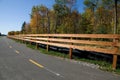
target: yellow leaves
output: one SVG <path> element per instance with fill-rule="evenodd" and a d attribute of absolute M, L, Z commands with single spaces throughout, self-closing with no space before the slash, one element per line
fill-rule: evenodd
<path fill-rule="evenodd" d="M 31 18 L 30 25 L 30 26 L 35 28 L 37 25 L 37 16 L 35 15 Z"/>
<path fill-rule="evenodd" d="M 87 18 L 90 18 L 94 16 L 94 12 L 90 9 L 86 9 L 85 13 Z"/>
<path fill-rule="evenodd" d="M 34 13 L 32 16 L 31 20 L 30 21 L 30 26 L 32 30 L 32 33 L 36 33 L 37 28 L 41 25 L 39 25 L 41 18 L 41 17 L 38 13 Z"/>
<path fill-rule="evenodd" d="M 91 9 L 86 9 L 85 14 L 84 12 L 84 17 L 89 21 L 91 22 L 91 25 L 94 25 L 95 20 L 94 13 Z"/>

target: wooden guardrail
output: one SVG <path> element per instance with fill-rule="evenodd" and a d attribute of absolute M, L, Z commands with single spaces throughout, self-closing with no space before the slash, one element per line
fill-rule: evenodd
<path fill-rule="evenodd" d="M 21 40 L 23 41 L 34 42 L 36 43 L 36 46 L 38 46 L 38 44 L 43 44 L 47 45 L 46 48 L 48 52 L 49 46 L 55 46 L 69 48 L 69 55 L 71 59 L 72 57 L 72 50 L 75 49 L 88 51 L 99 52 L 106 54 L 110 54 L 113 55 L 113 63 L 112 65 L 113 69 L 116 69 L 117 61 L 117 56 L 120 55 L 120 45 L 119 38 L 120 40 L 120 35 L 114 34 L 28 34 L 24 35 L 20 35 L 8 36 L 10 38 Z"/>

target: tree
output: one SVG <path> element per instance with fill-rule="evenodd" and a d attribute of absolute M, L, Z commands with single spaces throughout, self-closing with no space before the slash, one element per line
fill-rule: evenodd
<path fill-rule="evenodd" d="M 50 31 L 50 12 L 47 8 L 47 16 L 46 14 L 47 18 L 48 21 L 46 22 L 48 23 L 47 26 L 48 27 L 47 32 L 49 35 Z"/>
<path fill-rule="evenodd" d="M 32 9 L 31 16 L 31 20 L 30 25 L 33 32 L 34 33 L 50 33 L 50 13 L 49 9 L 45 6 L 43 5 L 39 5 L 41 6 L 34 6 Z"/>
<path fill-rule="evenodd" d="M 77 1 L 75 0 L 55 0 L 56 4 L 59 4 L 64 6 L 64 5 L 68 7 L 70 12 L 72 12 L 73 7 Z"/>
<path fill-rule="evenodd" d="M 88 8 L 92 10 L 93 12 L 93 16 L 92 17 L 94 18 L 92 18 L 94 22 L 94 32 L 98 30 L 104 28 L 102 27 L 106 27 L 103 29 L 107 29 L 106 30 L 105 32 L 109 33 L 114 32 L 112 33 L 116 33 L 118 29 L 117 28 L 118 21 L 116 20 L 118 20 L 117 17 L 118 19 L 117 8 L 118 4 L 116 4 L 120 2 L 120 0 L 85 0 L 84 3 L 87 10 Z"/>
<path fill-rule="evenodd" d="M 104 5 L 107 5 L 109 8 L 110 9 L 113 8 L 114 5 L 114 28 L 113 32 L 114 34 L 118 33 L 118 31 L 117 27 L 118 25 L 117 26 L 118 23 L 118 15 L 117 17 L 118 13 L 118 9 L 117 11 L 118 3 L 120 3 L 120 0 L 108 0 L 110 1 L 106 0 L 102 0 Z M 110 7 L 111 7 L 112 8 L 110 8 Z"/>
<path fill-rule="evenodd" d="M 58 25 L 59 27 L 62 23 L 62 19 L 64 18 L 64 16 L 68 15 L 69 11 L 67 6 L 60 4 L 55 4 L 53 7 L 53 8 L 55 12 L 55 22 L 56 20 L 54 31 L 56 34 L 57 32 Z"/>
<path fill-rule="evenodd" d="M 39 6 L 33 6 L 31 14 L 31 19 L 30 24 L 32 31 L 33 29 L 32 33 L 39 33 L 39 16 L 40 18 L 39 11 Z"/>
<path fill-rule="evenodd" d="M 112 9 L 114 5 L 114 28 L 113 33 L 116 34 L 117 32 L 117 5 L 118 1 L 120 1 L 120 0 L 112 0 L 108 1 L 109 0 L 103 0 L 103 4 L 105 5 L 109 5 L 110 6 L 106 6 L 110 8 L 111 7 Z"/>
<path fill-rule="evenodd" d="M 74 34 L 79 33 L 79 27 L 78 29 L 79 25 L 80 15 L 78 11 L 73 11 L 71 14 L 71 18 L 73 21 L 73 32 Z"/>
<path fill-rule="evenodd" d="M 118 33 L 117 32 L 117 4 L 118 0 L 114 0 L 115 6 L 115 19 L 114 30 L 114 34 Z"/>
<path fill-rule="evenodd" d="M 39 12 L 42 17 L 42 22 L 44 30 L 45 28 L 44 32 L 49 33 L 50 33 L 50 14 L 49 16 L 50 12 L 49 9 L 45 6 L 42 5 L 38 7 L 40 8 Z"/>
<path fill-rule="evenodd" d="M 88 34 L 89 33 L 90 34 L 94 32 L 93 26 L 94 28 L 93 23 L 94 25 L 94 20 L 92 19 L 94 19 L 92 15 L 93 15 L 93 11 L 92 10 L 88 8 L 88 10 L 87 8 L 83 14 L 82 13 L 82 18 L 80 24 L 80 32 L 83 33 L 87 33 Z"/>
<path fill-rule="evenodd" d="M 24 21 L 22 25 L 21 33 L 24 34 L 26 30 L 25 29 L 26 22 Z"/>
<path fill-rule="evenodd" d="M 15 35 L 15 31 L 11 31 L 7 33 L 9 34 L 7 35 Z"/>
<path fill-rule="evenodd" d="M 96 32 L 94 33 L 101 33 L 102 35 L 102 32 L 107 33 L 113 33 L 113 25 L 114 27 L 113 23 L 114 25 L 113 17 L 114 19 L 113 10 L 109 10 L 105 8 L 102 6 L 101 6 L 97 8 L 96 13 L 96 19 L 97 17 L 96 21 L 96 25 L 97 23 L 96 28 Z M 102 29 L 106 31 L 99 32 L 101 31 L 98 31 Z"/>
<path fill-rule="evenodd" d="M 16 35 L 18 35 L 22 32 L 18 31 L 15 31 L 14 34 Z"/>
<path fill-rule="evenodd" d="M 56 3 L 53 7 L 53 8 L 55 12 L 55 16 L 56 20 L 55 18 L 56 22 L 55 29 L 55 34 L 56 32 L 60 33 L 60 32 L 64 33 L 68 33 L 71 32 L 69 33 L 75 32 L 75 28 L 74 26 L 77 26 L 73 24 L 76 24 L 72 21 L 76 20 L 72 18 L 74 16 L 71 16 L 75 14 L 71 12 L 76 11 L 72 9 L 74 8 L 73 7 L 76 2 L 76 0 L 55 0 Z M 72 31 L 73 29 L 74 31 Z M 61 31 L 62 30 L 64 31 Z"/>
<path fill-rule="evenodd" d="M 93 18 L 93 23 L 94 33 L 96 30 L 96 21 L 95 23 L 96 19 L 95 12 L 98 6 L 98 2 L 101 0 L 84 0 L 84 3 L 86 7 L 86 9 L 91 9 L 93 13 L 93 15 L 91 15 Z"/>
<path fill-rule="evenodd" d="M 31 29 L 30 23 L 26 23 L 25 28 L 25 32 L 26 34 L 30 34 L 32 30 Z"/>

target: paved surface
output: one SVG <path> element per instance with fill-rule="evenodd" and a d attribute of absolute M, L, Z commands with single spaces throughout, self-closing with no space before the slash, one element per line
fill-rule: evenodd
<path fill-rule="evenodd" d="M 7 37 L 4 37 L 0 38 L 0 80 L 120 80 L 120 76 L 112 73 L 102 71 L 98 69 L 93 68 L 86 65 L 83 65 L 83 63 L 81 63 L 69 60 L 65 60 L 58 58 L 47 55 L 41 54 L 39 51 L 30 49 L 28 48 L 23 44 L 17 43 L 15 41 L 5 38 Z"/>

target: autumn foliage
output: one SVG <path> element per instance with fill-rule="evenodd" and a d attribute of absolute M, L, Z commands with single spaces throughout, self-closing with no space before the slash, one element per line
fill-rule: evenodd
<path fill-rule="evenodd" d="M 54 4 L 52 9 L 50 9 L 43 5 L 33 6 L 30 17 L 31 18 L 29 23 L 24 22 L 22 25 L 21 31 L 17 32 L 13 31 L 8 33 L 11 35 L 16 34 L 43 34 L 62 33 L 69 34 L 67 33 L 80 34 L 100 34 L 113 34 L 114 32 L 115 17 L 114 14 L 115 11 L 114 10 L 115 7 L 114 0 L 84 0 L 84 3 L 85 7 L 84 12 L 80 13 L 76 6 L 77 0 L 55 0 L 55 4 Z M 118 1 L 117 6 L 117 11 L 118 9 L 117 16 L 117 32 L 119 35 L 120 31 L 120 0 L 116 0 Z"/>

